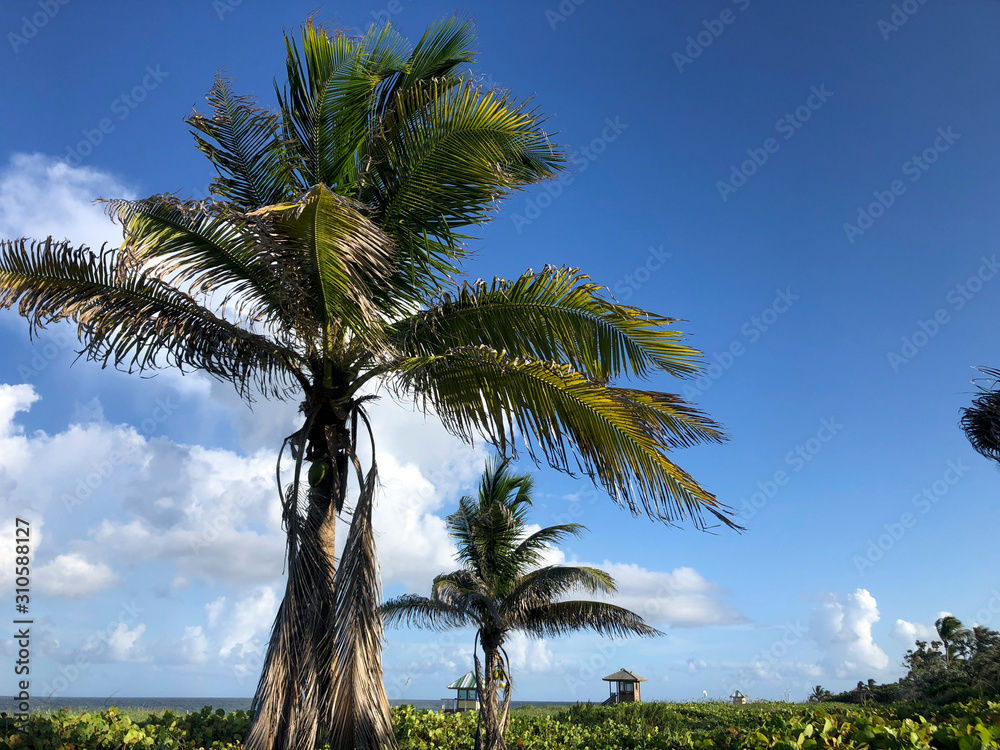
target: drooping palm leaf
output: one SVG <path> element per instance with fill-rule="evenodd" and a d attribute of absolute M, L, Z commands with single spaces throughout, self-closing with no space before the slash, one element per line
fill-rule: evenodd
<path fill-rule="evenodd" d="M 397 626 L 412 626 L 442 631 L 450 629 L 475 625 L 477 621 L 469 612 L 453 608 L 440 601 L 435 601 L 425 597 L 413 594 L 406 594 L 382 603 L 381 611 L 385 625 L 390 627 Z"/>
<path fill-rule="evenodd" d="M 187 286 L 189 294 L 204 297 L 221 288 L 225 294 L 215 305 L 221 309 L 235 300 L 238 315 L 250 326 L 262 321 L 273 330 L 288 325 L 290 299 L 288 257 L 278 257 L 279 247 L 263 238 L 250 220 L 233 212 L 210 211 L 201 203 L 181 201 L 171 196 L 155 196 L 142 200 L 110 200 L 105 202 L 106 213 L 123 226 L 124 243 L 120 251 L 123 275 L 134 268 L 153 273 L 177 286 Z M 293 318 L 299 329 L 306 321 Z"/>
<path fill-rule="evenodd" d="M 534 637 L 555 637 L 586 629 L 607 637 L 621 637 L 632 635 L 655 637 L 663 634 L 646 624 L 638 615 L 624 608 L 603 602 L 581 601 L 566 601 L 539 605 L 527 611 L 516 619 L 516 627 Z"/>
<path fill-rule="evenodd" d="M 722 504 L 665 455 L 675 442 L 678 431 L 667 429 L 673 408 L 684 406 L 684 428 L 704 442 L 720 442 L 724 437 L 716 424 L 675 397 L 640 400 L 631 390 L 612 388 L 588 379 L 565 364 L 511 357 L 482 345 L 451 349 L 443 355 L 413 358 L 399 365 L 398 390 L 412 393 L 423 407 L 433 407 L 448 430 L 470 443 L 482 436 L 503 452 L 515 449 L 515 436 L 521 435 L 530 454 L 540 451 L 551 465 L 564 470 L 579 469 L 601 483 L 616 502 L 637 514 L 640 509 L 651 517 L 671 523 L 685 518 L 703 527 L 702 513 L 707 511 L 728 526 L 736 527 Z"/>
<path fill-rule="evenodd" d="M 94 253 L 85 247 L 74 248 L 67 243 L 55 243 L 50 239 L 44 242 L 10 241 L 0 242 L 0 307 L 9 308 L 17 303 L 20 314 L 28 320 L 33 332 L 56 320 L 69 319 L 76 322 L 86 358 L 130 371 L 143 372 L 173 365 L 182 370 L 197 369 L 246 389 L 251 383 L 274 395 L 286 396 L 298 363 L 298 353 L 222 319 L 198 303 L 194 298 L 152 275 L 123 272 L 117 251 Z"/>
<path fill-rule="evenodd" d="M 383 636 L 383 629 L 379 611 L 381 587 L 371 518 L 377 473 L 373 465 L 367 476 L 358 500 L 345 547 L 336 575 L 336 608 L 332 626 L 334 661 L 330 694 L 324 698 L 323 713 L 330 717 L 331 750 L 354 750 L 358 748 L 380 748 L 394 745 L 394 734 L 391 722 L 390 709 L 383 687 L 380 655 Z"/>
<path fill-rule="evenodd" d="M 443 297 L 439 303 L 394 324 L 400 350 L 414 356 L 440 354 L 457 345 L 484 345 L 516 357 L 564 362 L 591 379 L 606 382 L 630 375 L 645 377 L 658 369 L 678 377 L 688 377 L 700 371 L 701 353 L 681 343 L 682 334 L 669 328 L 676 320 L 655 315 L 639 309 L 611 302 L 603 297 L 604 287 L 590 283 L 587 276 L 572 268 L 548 268 L 539 273 L 528 272 L 513 282 L 497 277 L 490 285 L 483 282 L 467 283 Z"/>

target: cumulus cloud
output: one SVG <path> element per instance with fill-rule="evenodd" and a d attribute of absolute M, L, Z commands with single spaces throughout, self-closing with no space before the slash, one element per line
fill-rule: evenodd
<path fill-rule="evenodd" d="M 810 636 L 823 651 L 822 665 L 832 674 L 839 678 L 847 678 L 884 670 L 889 664 L 889 656 L 875 643 L 872 633 L 872 627 L 880 618 L 876 600 L 866 589 L 859 589 L 843 597 L 828 593 L 821 595 L 821 606 L 813 611 L 809 630 Z"/>
<path fill-rule="evenodd" d="M 179 654 L 184 661 L 190 663 L 202 663 L 206 661 L 208 656 L 208 640 L 201 626 L 186 626 L 180 643 Z"/>
<path fill-rule="evenodd" d="M 610 573 L 617 583 L 618 594 L 606 600 L 638 613 L 648 623 L 658 627 L 699 627 L 713 625 L 734 625 L 745 621 L 745 617 L 722 598 L 726 593 L 724 589 L 706 579 L 691 567 L 678 568 L 670 572 L 649 570 L 638 565 L 606 561 L 596 566 Z"/>
<path fill-rule="evenodd" d="M 67 239 L 74 245 L 86 244 L 98 249 L 104 241 L 115 245 L 121 242 L 121 232 L 93 201 L 99 198 L 135 198 L 135 193 L 110 173 L 87 167 L 72 167 L 57 159 L 41 154 L 15 153 L 0 173 L 0 238 L 28 237 L 42 239 L 50 235 L 57 240 Z"/>
<path fill-rule="evenodd" d="M 547 641 L 543 638 L 535 639 L 518 632 L 513 634 L 506 642 L 505 649 L 510 659 L 512 669 L 518 672 L 546 672 L 553 666 L 553 653 Z"/>
<path fill-rule="evenodd" d="M 215 626 L 224 632 L 218 653 L 225 658 L 239 646 L 238 655 L 258 650 L 257 637 L 268 633 L 272 624 L 277 610 L 278 600 L 274 588 L 263 586 L 257 588 L 248 596 L 234 603 L 231 608 L 216 619 Z"/>
<path fill-rule="evenodd" d="M 902 619 L 897 619 L 892 628 L 890 636 L 908 646 L 913 646 L 918 639 L 928 641 L 935 639 L 937 635 L 935 628 L 933 626 L 916 623 L 912 623 Z"/>
<path fill-rule="evenodd" d="M 120 579 L 106 563 L 91 563 L 80 554 L 73 553 L 60 555 L 36 570 L 35 578 L 40 591 L 51 596 L 77 599 L 88 597 L 110 588 L 119 583 Z"/>
<path fill-rule="evenodd" d="M 107 638 L 107 659 L 116 662 L 138 662 L 149 661 L 150 657 L 145 652 L 138 642 L 146 630 L 146 625 L 141 623 L 130 629 L 125 623 L 121 623 Z"/>

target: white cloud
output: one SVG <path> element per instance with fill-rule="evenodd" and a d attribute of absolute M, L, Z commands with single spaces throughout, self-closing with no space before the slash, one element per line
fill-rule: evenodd
<path fill-rule="evenodd" d="M 510 659 L 511 667 L 515 674 L 522 671 L 533 672 L 547 672 L 553 665 L 553 653 L 545 639 L 530 638 L 522 633 L 515 632 L 506 642 L 504 647 Z"/>
<path fill-rule="evenodd" d="M 35 573 L 36 584 L 42 592 L 50 596 L 70 598 L 85 598 L 110 588 L 121 580 L 106 563 L 91 563 L 78 553 L 59 555 L 47 564 L 38 568 Z"/>
<path fill-rule="evenodd" d="M 880 618 L 876 600 L 867 590 L 860 589 L 842 598 L 830 593 L 821 595 L 821 606 L 813 611 L 809 632 L 810 636 L 819 646 L 824 654 L 821 663 L 829 672 L 839 678 L 864 678 L 889 666 L 889 657 L 875 642 L 872 633 L 872 627 Z"/>
<path fill-rule="evenodd" d="M 202 663 L 207 660 L 208 652 L 208 640 L 201 626 L 186 626 L 182 637 L 179 650 L 180 654 L 184 661 L 191 663 Z"/>
<path fill-rule="evenodd" d="M 238 656 L 257 649 L 256 637 L 269 633 L 277 610 L 278 601 L 274 588 L 263 586 L 257 588 L 250 595 L 235 603 L 229 611 L 217 618 L 216 627 L 224 631 L 219 652 L 225 658 L 239 646 Z"/>
<path fill-rule="evenodd" d="M 611 574 L 617 584 L 618 594 L 606 600 L 638 613 L 649 624 L 659 627 L 699 627 L 711 625 L 731 625 L 744 622 L 745 618 L 733 607 L 721 599 L 726 592 L 719 586 L 707 580 L 692 568 L 684 567 L 670 572 L 649 570 L 638 565 L 606 561 L 596 566 Z"/>
<path fill-rule="evenodd" d="M 120 623 L 109 636 L 107 640 L 107 656 L 110 661 L 125 662 L 135 662 L 148 661 L 149 657 L 137 642 L 146 630 L 146 624 L 140 623 L 130 630 L 125 623 Z"/>
<path fill-rule="evenodd" d="M 897 619 L 892 628 L 890 635 L 895 639 L 908 646 L 913 646 L 916 640 L 921 640 L 930 641 L 938 636 L 934 627 L 917 623 L 912 623 L 902 619 Z"/>
<path fill-rule="evenodd" d="M 100 206 L 92 203 L 96 198 L 135 198 L 135 193 L 109 173 L 86 167 L 71 167 L 59 160 L 40 154 L 15 153 L 7 166 L 0 171 L 0 238 L 9 239 L 24 237 L 43 239 L 50 235 L 57 240 L 67 239 L 74 245 L 86 244 L 95 249 L 108 241 L 113 247 L 121 242 L 121 231 L 107 217 Z"/>

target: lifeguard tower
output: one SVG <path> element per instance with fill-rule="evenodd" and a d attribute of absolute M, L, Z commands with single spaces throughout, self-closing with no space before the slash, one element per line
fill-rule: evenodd
<path fill-rule="evenodd" d="M 730 697 L 732 701 L 733 705 L 746 705 L 746 696 L 737 689 Z"/>
<path fill-rule="evenodd" d="M 604 701 L 602 705 L 608 705 L 627 702 L 641 702 L 640 683 L 648 680 L 623 668 L 616 672 L 601 679 L 609 682 L 610 697 Z"/>
<path fill-rule="evenodd" d="M 479 707 L 478 693 L 476 685 L 476 678 L 474 672 L 470 672 L 448 685 L 447 689 L 457 691 L 455 699 L 443 699 L 442 704 L 442 712 L 451 713 L 471 710 L 476 711 Z"/>

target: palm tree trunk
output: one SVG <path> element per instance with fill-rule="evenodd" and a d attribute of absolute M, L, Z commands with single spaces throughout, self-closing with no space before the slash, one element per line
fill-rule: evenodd
<path fill-rule="evenodd" d="M 494 676 L 500 663 L 499 644 L 495 639 L 485 636 L 482 641 L 484 657 L 483 693 L 480 697 L 480 713 L 482 720 L 484 740 L 483 745 L 483 750 L 507 750 L 504 737 L 507 721 L 506 711 L 501 710 L 499 703 L 499 680 Z"/>
<path fill-rule="evenodd" d="M 304 520 L 298 516 L 297 503 L 290 497 L 292 515 L 286 514 L 289 539 L 289 568 L 285 594 L 273 627 L 262 674 L 253 703 L 254 721 L 246 742 L 246 750 L 311 750 L 315 747 L 318 730 L 326 722 L 321 714 L 322 700 L 329 691 L 332 648 L 329 624 L 334 608 L 335 525 L 336 511 L 332 498 L 336 487 L 335 478 L 329 477 L 320 486 L 310 489 L 308 507 Z"/>

